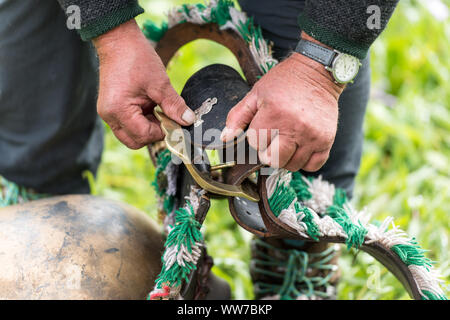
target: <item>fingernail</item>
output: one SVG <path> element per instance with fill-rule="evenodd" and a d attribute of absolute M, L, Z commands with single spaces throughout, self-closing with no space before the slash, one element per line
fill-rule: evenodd
<path fill-rule="evenodd" d="M 194 123 L 195 121 L 195 113 L 190 109 L 186 109 L 182 116 L 182 120 L 183 120 L 189 125 Z"/>
<path fill-rule="evenodd" d="M 223 141 L 227 141 L 229 137 L 229 136 L 233 131 L 232 129 L 225 127 L 222 132 L 220 138 Z"/>
<path fill-rule="evenodd" d="M 270 158 L 268 154 L 267 149 L 263 150 L 265 151 L 260 151 L 258 154 L 259 159 L 261 163 L 269 166 L 271 165 L 270 162 Z"/>

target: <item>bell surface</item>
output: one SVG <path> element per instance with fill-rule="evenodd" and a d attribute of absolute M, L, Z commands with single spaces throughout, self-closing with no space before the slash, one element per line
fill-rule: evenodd
<path fill-rule="evenodd" d="M 0 299 L 145 299 L 161 269 L 161 257 L 163 250 L 163 239 L 158 226 L 144 213 L 128 205 L 90 195 L 70 195 L 39 200 L 0 209 Z"/>

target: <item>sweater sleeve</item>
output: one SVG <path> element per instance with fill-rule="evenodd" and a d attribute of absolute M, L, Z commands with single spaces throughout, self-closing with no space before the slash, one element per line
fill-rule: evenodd
<path fill-rule="evenodd" d="M 88 41 L 132 19 L 145 11 L 139 5 L 137 0 L 58 0 L 58 1 L 65 12 L 67 12 L 67 8 L 74 5 L 80 7 L 81 21 L 81 28 L 78 31 L 83 41 Z"/>
<path fill-rule="evenodd" d="M 299 22 L 300 26 L 303 31 L 317 40 L 337 50 L 358 57 L 360 60 L 365 58 L 370 46 L 385 28 L 399 0 L 306 0 L 305 9 L 299 17 Z"/>

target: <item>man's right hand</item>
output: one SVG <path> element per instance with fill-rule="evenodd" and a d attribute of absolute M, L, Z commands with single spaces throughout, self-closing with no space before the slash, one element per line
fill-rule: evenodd
<path fill-rule="evenodd" d="M 92 40 L 98 52 L 100 67 L 99 94 L 97 105 L 98 114 L 111 128 L 117 138 L 131 149 L 138 149 L 153 142 L 164 139 L 159 123 L 152 113 L 153 109 L 157 104 L 161 107 L 166 115 L 181 125 L 191 125 L 195 119 L 195 113 L 187 107 L 184 100 L 179 96 L 171 85 L 162 62 L 153 48 L 143 34 L 133 19 Z"/>

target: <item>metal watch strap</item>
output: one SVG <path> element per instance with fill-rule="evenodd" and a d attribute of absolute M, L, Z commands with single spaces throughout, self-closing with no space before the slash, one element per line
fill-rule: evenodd
<path fill-rule="evenodd" d="M 304 39 L 301 39 L 296 47 L 295 51 L 308 57 L 326 66 L 331 66 L 332 63 L 337 53 L 333 50 L 326 48 L 315 43 Z"/>

